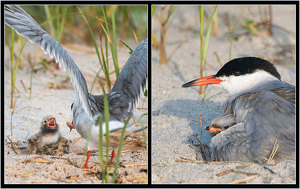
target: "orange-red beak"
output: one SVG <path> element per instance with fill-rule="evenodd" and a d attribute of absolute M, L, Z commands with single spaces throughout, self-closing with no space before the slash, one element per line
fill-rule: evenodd
<path fill-rule="evenodd" d="M 215 78 L 215 76 L 213 75 L 211 76 L 209 76 L 194 80 L 187 83 L 182 86 L 183 87 L 199 86 L 206 85 L 215 84 L 219 84 L 223 81 L 221 79 Z"/>
<path fill-rule="evenodd" d="M 53 129 L 56 127 L 55 120 L 55 119 L 50 120 L 47 124 L 49 125 L 47 126 Z"/>

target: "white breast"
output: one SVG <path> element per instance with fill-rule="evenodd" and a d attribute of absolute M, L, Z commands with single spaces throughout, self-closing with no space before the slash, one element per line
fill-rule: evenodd
<path fill-rule="evenodd" d="M 58 142 L 60 138 L 60 134 L 58 133 L 54 133 L 56 134 L 49 133 L 51 134 L 46 134 L 41 137 L 39 142 L 38 147 L 39 149 L 46 145 L 47 145 Z"/>

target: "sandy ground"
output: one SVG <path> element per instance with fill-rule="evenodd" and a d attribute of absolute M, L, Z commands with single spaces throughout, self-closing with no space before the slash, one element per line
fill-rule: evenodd
<path fill-rule="evenodd" d="M 216 164 L 175 162 L 184 158 L 196 160 L 200 153 L 189 147 L 190 143 L 199 144 L 194 136 L 200 137 L 200 106 L 202 97 L 199 93 L 199 87 L 181 89 L 181 85 L 200 76 L 200 62 L 199 15 L 198 8 L 189 6 L 177 6 L 171 18 L 167 34 L 167 55 L 172 54 L 181 41 L 186 40 L 178 50 L 170 57 L 168 66 L 159 65 L 159 51 L 152 46 L 152 175 L 153 183 L 230 183 L 241 179 L 248 178 L 243 183 L 295 183 L 296 175 L 296 167 L 295 162 L 285 161 L 270 167 L 275 174 L 257 164 L 229 163 Z M 246 56 L 258 56 L 269 60 L 275 64 L 284 81 L 296 85 L 295 60 L 291 51 L 287 52 L 288 48 L 295 49 L 296 15 L 296 10 L 294 6 L 273 6 L 273 23 L 292 33 L 288 33 L 277 27 L 273 28 L 274 35 L 268 38 L 263 31 L 261 36 L 245 34 L 245 29 L 237 28 L 236 32 L 238 36 L 232 45 L 232 58 Z M 207 55 L 207 70 L 205 75 L 215 74 L 220 68 L 214 52 L 218 54 L 223 65 L 228 61 L 230 32 L 224 23 L 226 18 L 240 15 L 243 7 L 229 6 L 218 6 L 219 34 L 210 38 Z M 210 125 L 211 121 L 219 117 L 222 113 L 222 105 L 228 96 L 220 87 L 208 86 L 207 95 L 203 104 L 203 128 Z M 245 17 L 260 22 L 259 13 L 257 7 L 251 7 L 252 16 L 246 9 Z M 152 20 L 153 30 L 159 41 L 160 28 L 157 9 L 156 15 Z M 210 134 L 203 129 L 203 143 L 208 143 L 211 139 Z M 236 170 L 225 173 L 221 173 L 231 169 Z M 244 166 L 243 169 L 237 166 Z"/>
<path fill-rule="evenodd" d="M 30 101 L 29 97 L 30 69 L 28 60 L 37 58 L 38 62 L 42 56 L 50 60 L 37 45 L 32 44 L 28 42 L 25 47 L 24 54 L 24 68 L 18 71 L 16 82 L 16 86 L 17 90 L 15 94 L 16 105 L 14 113 L 11 121 L 10 94 L 11 88 L 10 59 L 8 47 L 5 47 L 5 115 L 5 165 L 5 184 L 34 183 L 101 183 L 101 169 L 99 163 L 99 155 L 91 156 L 88 167 L 96 171 L 96 174 L 82 169 L 85 159 L 83 155 L 77 155 L 83 152 L 86 143 L 84 139 L 80 139 L 70 146 L 70 153 L 62 156 L 48 156 L 28 155 L 26 150 L 18 150 L 18 148 L 26 147 L 28 138 L 38 132 L 42 118 L 48 115 L 54 115 L 60 127 L 60 131 L 64 137 L 70 140 L 76 139 L 81 136 L 74 130 L 70 131 L 66 124 L 67 121 L 72 121 L 72 115 L 70 107 L 74 99 L 75 93 L 66 73 L 55 68 L 55 64 L 50 65 L 49 69 L 40 69 L 33 74 L 32 83 L 32 97 Z M 123 147 L 124 151 L 120 157 L 121 167 L 118 172 L 119 182 L 128 183 L 147 183 L 148 168 L 147 165 L 148 160 L 147 149 L 144 147 L 135 146 L 144 138 L 140 133 L 126 140 L 127 144 Z M 87 81 L 88 88 L 90 88 L 95 77 L 97 71 L 100 67 L 96 54 L 93 48 L 74 44 L 66 44 L 65 47 L 80 69 L 85 77 Z M 118 47 L 118 60 L 122 68 L 129 56 L 127 47 Z M 138 119 L 142 113 L 148 112 L 148 104 L 147 99 L 143 97 L 140 101 L 139 108 L 134 114 Z M 7 137 L 11 137 L 11 124 L 12 123 L 13 138 L 18 154 L 13 151 Z M 93 94 L 103 94 L 98 82 L 93 89 Z M 140 121 L 146 126 L 148 122 L 148 119 L 145 115 Z M 113 71 L 112 59 L 110 55 L 110 70 Z M 131 47 L 136 46 L 133 40 L 128 42 Z M 45 163 L 41 162 L 41 160 L 48 160 L 51 162 Z M 21 84 L 23 80 L 27 93 Z M 37 160 L 40 162 L 28 161 L 33 159 Z M 115 78 L 114 72 L 111 77 Z M 38 64 L 36 68 L 41 67 Z M 55 88 L 56 85 L 61 88 Z M 110 168 L 111 172 L 114 168 Z"/>

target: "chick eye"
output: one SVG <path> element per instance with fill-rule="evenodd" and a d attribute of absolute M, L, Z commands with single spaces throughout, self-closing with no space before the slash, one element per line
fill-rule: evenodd
<path fill-rule="evenodd" d="M 238 76 L 242 74 L 238 71 L 235 71 L 234 74 L 236 76 Z"/>
<path fill-rule="evenodd" d="M 44 120 L 44 123 L 47 123 L 47 120 Z"/>

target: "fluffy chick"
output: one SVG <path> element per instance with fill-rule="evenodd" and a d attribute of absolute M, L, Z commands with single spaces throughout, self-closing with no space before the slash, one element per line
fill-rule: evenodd
<path fill-rule="evenodd" d="M 67 142 L 68 142 L 65 138 L 61 137 L 61 135 L 59 131 L 59 126 L 56 121 L 55 117 L 51 115 L 48 115 L 42 119 L 41 124 L 40 130 L 39 132 L 28 139 L 28 148 L 29 154 L 41 154 L 54 155 L 56 154 L 58 150 L 62 150 L 64 152 L 68 152 L 68 147 Z M 65 144 L 60 144 L 63 143 Z"/>

